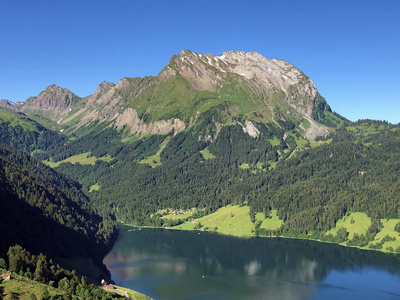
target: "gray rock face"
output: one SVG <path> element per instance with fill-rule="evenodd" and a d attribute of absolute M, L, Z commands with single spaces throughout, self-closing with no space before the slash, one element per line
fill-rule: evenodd
<path fill-rule="evenodd" d="M 270 60 L 255 52 L 246 53 L 242 51 L 228 51 L 219 56 L 211 54 L 200 54 L 192 52 L 189 50 L 183 50 L 166 69 L 162 72 L 162 76 L 172 76 L 178 73 L 188 81 L 196 90 L 205 90 L 216 91 L 218 86 L 221 86 L 226 83 L 227 75 L 233 73 L 241 76 L 248 84 L 251 89 L 255 89 L 262 94 L 267 95 L 282 91 L 286 94 L 286 102 L 295 109 L 310 119 L 314 105 L 314 101 L 320 95 L 313 82 L 298 69 L 289 63 L 283 60 L 275 59 Z"/>
<path fill-rule="evenodd" d="M 15 103 L 11 101 L 6 99 L 1 99 L 0 102 L 0 108 L 3 108 L 14 109 L 15 104 L 13 104 Z"/>
<path fill-rule="evenodd" d="M 41 112 L 44 116 L 54 120 L 63 117 L 72 110 L 72 107 L 79 102 L 81 98 L 76 95 L 67 89 L 66 88 L 62 88 L 55 84 L 48 87 L 37 96 L 28 98 L 20 107 L 19 110 L 24 112 L 26 111 L 33 112 L 31 111 Z"/>
<path fill-rule="evenodd" d="M 327 128 L 313 119 L 313 112 L 316 100 L 320 101 L 321 97 L 313 82 L 298 69 L 284 60 L 266 58 L 255 52 L 231 51 L 225 52 L 221 55 L 195 53 L 189 50 L 184 50 L 177 55 L 172 57 L 169 63 L 156 77 L 134 78 L 123 78 L 116 84 L 108 82 L 101 83 L 92 95 L 82 99 L 68 90 L 53 84 L 35 97 L 31 97 L 22 103 L 14 104 L 7 100 L 1 100 L 0 106 L 9 107 L 28 113 L 34 112 L 56 121 L 61 126 L 67 125 L 74 130 L 96 121 L 107 121 L 117 128 L 129 127 L 131 133 L 142 136 L 148 134 L 164 134 L 172 130 L 176 133 L 193 124 L 199 112 L 192 109 L 190 99 L 179 105 L 185 105 L 185 114 L 174 113 L 163 114 L 161 110 L 174 106 L 175 97 L 182 94 L 173 84 L 175 77 L 183 78 L 188 87 L 186 93 L 195 95 L 200 91 L 212 91 L 214 96 L 210 101 L 219 101 L 223 88 L 228 87 L 220 99 L 229 103 L 229 97 L 242 97 L 228 108 L 231 115 L 249 115 L 252 111 L 262 116 L 262 122 L 274 122 L 279 125 L 284 120 L 293 120 L 299 125 L 305 137 L 311 139 L 328 133 Z M 249 118 L 242 126 L 245 133 L 257 138 L 259 131 Z M 164 116 L 146 120 L 146 114 L 152 115 Z M 301 120 L 307 120 L 308 126 L 302 126 Z M 218 129 L 225 124 L 215 124 Z M 182 120 L 191 120 L 186 125 Z"/>

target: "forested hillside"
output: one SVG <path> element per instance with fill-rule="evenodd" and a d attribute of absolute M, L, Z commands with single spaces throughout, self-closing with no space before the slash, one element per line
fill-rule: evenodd
<path fill-rule="evenodd" d="M 54 299 L 100 299 L 104 300 L 119 299 L 126 299 L 124 296 L 109 292 L 94 284 L 89 282 L 85 276 L 80 276 L 74 271 L 70 271 L 63 268 L 56 264 L 44 254 L 34 255 L 20 246 L 16 245 L 9 248 L 7 252 L 6 259 L 0 258 L 0 271 L 3 273 L 11 274 L 11 280 L 3 281 L 0 287 L 0 299 L 11 299 L 41 299 L 45 300 Z M 149 299 L 144 296 L 140 299 Z"/>
<path fill-rule="evenodd" d="M 96 262 L 101 262 L 102 257 L 112 244 L 116 237 L 116 223 L 114 218 L 107 214 L 98 215 L 90 206 L 88 199 L 80 190 L 78 184 L 67 177 L 59 174 L 39 161 L 21 151 L 12 148 L 3 144 L 0 148 L 0 180 L 1 184 L 0 195 L 2 209 L 0 211 L 0 231 L 2 232 L 0 253 L 6 253 L 9 247 L 18 244 L 34 253 L 45 253 L 51 256 L 73 257 L 77 256 L 92 257 Z"/>
<path fill-rule="evenodd" d="M 250 219 L 254 224 L 255 234 L 306 237 L 343 242 L 347 237 L 346 232 L 340 232 L 338 237 L 325 234 L 336 225 L 337 221 L 353 212 L 363 212 L 373 221 L 367 232 L 354 243 L 365 245 L 382 229 L 381 219 L 398 219 L 400 210 L 398 196 L 400 188 L 398 178 L 400 155 L 399 151 L 400 139 L 399 127 L 385 122 L 366 120 L 352 123 L 335 114 L 336 121 L 342 125 L 327 136 L 313 141 L 303 138 L 299 133 L 300 124 L 281 119 L 279 123 L 251 123 L 244 116 L 234 117 L 223 104 L 199 114 L 194 125 L 178 133 L 173 130 L 166 134 L 155 134 L 143 136 L 132 135 L 126 128 L 118 129 L 108 124 L 95 122 L 87 127 L 81 127 L 79 134 L 70 140 L 54 132 L 54 141 L 64 141 L 63 145 L 55 144 L 48 153 L 58 172 L 68 175 L 79 182 L 85 195 L 84 206 L 88 203 L 104 216 L 115 215 L 118 220 L 137 225 L 170 226 L 183 221 L 164 218 L 158 212 L 169 208 L 187 210 L 195 207 L 194 217 L 204 216 L 230 204 L 250 206 Z M 283 222 L 281 227 L 274 230 L 261 229 L 254 215 L 261 211 L 269 219 L 271 210 L 277 211 L 277 215 Z M 38 187 L 33 187 L 19 194 L 19 198 L 38 199 Z M 54 216 L 58 222 L 63 222 L 74 229 L 83 227 L 83 223 L 67 223 L 65 218 L 66 211 Z M 112 227 L 113 221 L 107 222 L 106 236 Z M 223 126 L 218 124 L 228 118 L 231 122 Z M 12 122 L 8 122 L 4 129 L 13 127 Z M 16 134 L 8 141 L 15 144 Z M 50 178 L 47 170 L 44 178 Z"/>
<path fill-rule="evenodd" d="M 264 212 L 267 217 L 271 209 L 276 209 L 284 224 L 280 230 L 266 234 L 319 237 L 333 227 L 337 221 L 349 212 L 363 211 L 374 220 L 375 232 L 379 218 L 398 218 L 400 209 L 398 198 L 400 185 L 398 178 L 400 155 L 399 151 L 400 135 L 398 127 L 383 122 L 363 121 L 342 128 L 323 141 L 305 144 L 294 135 L 284 135 L 283 131 L 266 129 L 261 137 L 253 138 L 244 133 L 240 126 L 228 126 L 223 128 L 214 142 L 208 143 L 197 140 L 192 131 L 184 132 L 170 138 L 167 144 L 160 153 L 161 163 L 154 168 L 147 164 L 141 164 L 135 152 L 122 149 L 139 149 L 140 145 L 149 151 L 139 152 L 154 156 L 156 150 L 141 142 L 125 145 L 111 162 L 97 161 L 95 165 L 61 164 L 57 169 L 76 178 L 87 190 L 96 183 L 100 189 L 90 192 L 90 198 L 96 206 L 112 211 L 120 220 L 145 225 L 162 225 L 165 220 L 153 215 L 159 209 L 168 208 L 185 209 L 196 207 L 204 215 L 228 204 L 250 205 L 251 213 Z M 148 145 L 162 142 L 167 136 L 152 136 L 148 141 Z M 210 155 L 206 159 L 200 151 L 206 149 Z"/>
<path fill-rule="evenodd" d="M 49 158 L 55 154 L 55 150 L 60 148 L 67 140 L 67 138 L 45 127 L 27 116 L 23 113 L 18 113 L 6 108 L 0 108 L 0 143 L 4 143 L 18 149 L 23 150 L 28 153 L 41 160 Z"/>

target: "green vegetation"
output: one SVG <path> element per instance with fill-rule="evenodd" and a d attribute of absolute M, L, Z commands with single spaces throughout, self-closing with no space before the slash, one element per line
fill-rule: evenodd
<path fill-rule="evenodd" d="M 250 169 L 250 168 L 249 164 L 243 162 L 239 167 L 239 168 L 244 169 Z"/>
<path fill-rule="evenodd" d="M 107 214 L 101 216 L 94 212 L 88 205 L 89 200 L 79 189 L 78 184 L 65 176 L 61 175 L 25 153 L 14 149 L 3 144 L 0 148 L 0 181 L 2 188 L 0 192 L 0 197 L 3 201 L 3 206 L 0 212 L 0 228 L 2 228 L 2 242 L 0 246 L 0 255 L 6 251 L 11 245 L 19 244 L 35 253 L 46 253 L 55 256 L 67 257 L 80 256 L 91 257 L 95 262 L 100 263 L 104 254 L 109 248 L 117 236 L 116 220 Z"/>
<path fill-rule="evenodd" d="M 118 286 L 114 286 L 115 288 L 115 289 L 111 291 L 117 293 L 120 295 L 124 296 L 128 295 L 128 299 L 131 297 L 132 300 L 150 300 L 151 298 L 144 295 L 140 293 L 130 289 L 123 287 Z"/>
<path fill-rule="evenodd" d="M 367 120 L 352 123 L 331 112 L 324 99 L 318 99 L 313 118 L 332 128 L 330 135 L 310 142 L 300 136 L 301 131 L 312 125 L 307 119 L 296 120 L 296 112 L 289 106 L 276 106 L 273 111 L 274 123 L 265 123 L 272 111 L 264 105 L 272 106 L 281 100 L 282 95 L 267 96 L 261 109 L 257 98 L 266 95 L 249 94 L 249 86 L 237 83 L 234 75 L 227 79 L 229 83 L 213 92 L 200 92 L 195 90 L 182 78 L 177 77 L 161 82 L 159 88 L 144 92 L 130 103 L 146 122 L 161 118 L 178 117 L 185 121 L 186 129 L 178 134 L 171 132 L 165 135 L 130 136 L 126 128 L 118 131 L 107 123 L 96 122 L 81 128 L 74 139 L 63 140 L 63 144 L 50 151 L 35 147 L 35 156 L 50 155 L 56 170 L 73 178 L 90 197 L 85 200 L 103 216 L 115 215 L 119 220 L 130 224 L 153 226 L 176 226 L 189 216 L 163 216 L 156 211 L 172 208 L 183 211 L 196 207 L 192 216 L 197 220 L 206 218 L 201 227 L 222 232 L 238 233 L 234 224 L 224 230 L 226 220 L 217 215 L 222 228 L 209 216 L 230 205 L 243 209 L 244 202 L 248 204 L 250 224 L 238 218 L 236 223 L 243 227 L 243 231 L 264 236 L 281 236 L 318 239 L 363 247 L 394 247 L 396 242 L 391 234 L 385 234 L 378 240 L 374 240 L 384 226 L 379 223 L 381 219 L 399 219 L 400 204 L 396 201 L 399 187 L 398 176 L 400 156 L 400 127 L 383 122 Z M 154 84 L 152 77 L 144 79 L 126 79 L 133 85 L 119 93 L 126 98 L 146 84 Z M 243 126 L 249 118 L 259 132 L 256 138 L 243 132 Z M 19 137 L 15 133 L 10 141 L 16 143 Z M 35 187 L 27 191 L 29 198 Z M 195 108 L 196 116 L 190 115 Z M 27 196 L 20 192 L 22 198 Z M 365 219 L 359 217 L 364 213 Z"/>
<path fill-rule="evenodd" d="M 0 143 L 4 143 L 16 148 L 33 154 L 37 158 L 42 160 L 47 159 L 55 153 L 56 149 L 59 149 L 65 143 L 66 138 L 53 131 L 46 128 L 37 122 L 29 118 L 24 113 L 17 113 L 11 110 L 3 108 L 0 108 Z"/>
<path fill-rule="evenodd" d="M 277 210 L 271 210 L 269 215 L 265 219 L 265 214 L 263 213 L 257 213 L 255 216 L 256 220 L 258 221 L 262 221 L 261 226 L 260 224 L 260 229 L 264 229 L 272 231 L 274 230 L 278 230 L 283 224 L 283 221 L 280 219 L 279 218 L 277 214 Z"/>
<path fill-rule="evenodd" d="M 184 211 L 180 210 L 181 211 L 175 211 L 175 213 L 171 212 L 167 212 L 167 210 L 164 210 L 165 212 L 158 212 L 159 215 L 161 213 L 161 218 L 165 219 L 169 219 L 175 221 L 182 220 L 186 220 L 191 217 L 193 213 L 192 212 L 191 210 Z"/>
<path fill-rule="evenodd" d="M 172 228 L 179 229 L 195 229 L 197 224 L 201 224 L 201 230 L 215 230 L 220 233 L 233 235 L 238 236 L 251 236 L 254 225 L 251 221 L 249 214 L 249 206 L 235 206 L 229 205 L 219 209 L 215 212 L 195 220 L 193 224 L 189 222 Z"/>
<path fill-rule="evenodd" d="M 90 283 L 85 276 L 78 276 L 76 271 L 69 271 L 56 265 L 43 254 L 33 255 L 30 252 L 18 245 L 9 248 L 7 255 L 8 267 L 6 270 L 0 267 L 0 271 L 11 274 L 11 279 L 2 282 L 1 287 L 3 287 L 5 299 L 100 299 L 104 300 L 119 299 L 124 299 L 124 297 L 116 294 L 110 293 L 102 289 L 97 285 Z"/>
<path fill-rule="evenodd" d="M 385 250 L 392 251 L 392 252 L 398 249 L 400 249 L 400 236 L 399 232 L 395 230 L 396 225 L 400 222 L 400 220 L 398 219 L 381 219 L 381 222 L 383 227 L 381 231 L 376 234 L 374 241 L 370 243 L 370 245 L 376 243 L 382 244 L 382 249 Z M 391 246 L 391 250 L 386 249 Z"/>
<path fill-rule="evenodd" d="M 210 152 L 208 148 L 206 148 L 204 149 L 201 151 L 200 151 L 203 156 L 206 160 L 211 159 L 213 159 L 217 157 L 211 153 Z"/>
<path fill-rule="evenodd" d="M 145 164 L 149 164 L 152 168 L 154 168 L 161 165 L 161 157 L 160 155 L 163 150 L 167 144 L 169 139 L 166 139 L 161 145 L 158 151 L 153 155 L 139 161 L 139 163 Z"/>
<path fill-rule="evenodd" d="M 348 239 L 351 240 L 354 238 L 354 234 L 365 235 L 368 229 L 371 225 L 371 218 L 364 213 L 359 212 L 355 212 L 345 216 L 341 219 L 337 221 L 335 227 L 328 231 L 327 234 L 331 234 L 335 236 L 340 228 L 345 228 L 348 233 Z"/>
<path fill-rule="evenodd" d="M 55 162 L 47 161 L 43 161 L 45 164 L 52 168 L 58 167 L 61 163 L 66 163 L 68 162 L 73 164 L 77 163 L 81 164 L 85 164 L 94 165 L 97 160 L 102 160 L 108 162 L 112 160 L 111 156 L 107 154 L 108 155 L 102 156 L 104 157 L 96 158 L 97 157 L 91 155 L 91 152 L 85 152 L 85 153 L 74 155 L 65 159 L 61 161 Z"/>
<path fill-rule="evenodd" d="M 42 294 L 47 291 L 50 297 L 57 298 L 62 298 L 66 296 L 65 291 L 33 280 L 21 275 L 13 274 L 12 279 L 7 281 L 3 281 L 1 285 L 4 289 L 4 299 L 26 299 L 24 300 L 33 299 L 42 299 Z M 9 273 L 9 270 L 0 269 L 3 273 Z"/>
<path fill-rule="evenodd" d="M 373 133 L 364 136 L 342 127 L 322 141 L 308 142 L 292 131 L 286 132 L 272 125 L 255 124 L 260 131 L 259 137 L 253 138 L 244 133 L 240 125 L 224 126 L 212 143 L 203 141 L 201 137 L 215 131 L 207 120 L 219 117 L 207 111 L 199 116 L 203 123 L 171 137 L 164 148 L 159 149 L 166 136 L 152 136 L 130 143 L 117 143 L 118 133 L 110 130 L 98 135 L 87 136 L 87 140 L 101 147 L 106 144 L 99 141 L 105 139 L 118 147 L 103 148 L 99 154 L 113 156 L 111 162 L 97 161 L 95 165 L 62 164 L 56 169 L 78 180 L 86 191 L 97 184 L 101 189 L 90 192 L 90 200 L 98 209 L 115 214 L 119 220 L 132 224 L 154 226 L 172 226 L 182 222 L 181 218 L 166 218 L 156 214 L 157 210 L 169 208 L 186 210 L 190 208 L 197 208 L 195 219 L 210 214 L 227 205 L 242 205 L 247 202 L 252 213 L 276 211 L 276 215 L 270 214 L 278 223 L 271 227 L 263 222 L 256 228 L 257 223 L 252 223 L 253 230 L 260 235 L 284 236 L 330 240 L 331 235 L 333 240 L 340 230 L 332 230 L 330 235 L 325 235 L 349 212 L 361 212 L 367 215 L 372 225 L 383 218 L 398 218 L 399 205 L 396 201 L 396 172 L 400 155 L 399 149 L 400 135 L 393 125 L 361 123 L 365 127 L 379 128 L 379 134 Z M 372 233 L 368 233 L 368 224 L 364 224 L 363 230 L 347 228 L 346 235 L 336 241 L 364 244 L 371 241 Z M 154 159 L 155 155 L 163 162 L 156 169 L 141 163 L 146 158 Z M 219 225 L 204 223 L 210 230 Z M 205 159 L 211 153 L 216 159 Z M 356 219 L 354 226 L 362 223 Z M 75 145 L 81 146 L 79 138 Z M 366 239 L 359 243 L 360 236 Z M 354 239 L 356 231 L 358 236 Z"/>
<path fill-rule="evenodd" d="M 97 183 L 93 184 L 91 187 L 90 185 L 89 192 L 96 191 L 100 189 L 100 185 L 99 185 Z"/>

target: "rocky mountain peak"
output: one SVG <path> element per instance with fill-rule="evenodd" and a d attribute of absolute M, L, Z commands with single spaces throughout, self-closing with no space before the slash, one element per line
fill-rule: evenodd
<path fill-rule="evenodd" d="M 97 87 L 97 88 L 92 96 L 96 97 L 104 93 L 111 88 L 115 86 L 115 84 L 110 82 L 104 81 Z"/>
<path fill-rule="evenodd" d="M 6 99 L 1 99 L 0 102 L 0 108 L 8 108 L 12 109 L 13 107 L 14 106 L 15 106 L 14 102 L 11 101 Z"/>
<path fill-rule="evenodd" d="M 197 90 L 203 90 L 216 91 L 227 82 L 227 78 L 228 74 L 235 74 L 240 76 L 252 90 L 257 90 L 262 94 L 267 95 L 281 90 L 286 96 L 286 102 L 307 117 L 311 117 L 315 101 L 319 95 L 314 83 L 297 68 L 291 64 L 283 60 L 277 59 L 269 59 L 256 52 L 232 51 L 223 52 L 223 54 L 218 56 L 211 54 L 201 54 L 185 49 L 175 56 L 171 60 L 168 66 L 161 75 L 165 77 L 169 77 L 178 74 L 184 78 Z"/>
<path fill-rule="evenodd" d="M 30 98 L 18 106 L 18 110 L 37 113 L 52 120 L 56 120 L 61 125 L 72 124 L 73 130 L 97 120 L 101 122 L 110 120 L 119 128 L 128 125 L 132 133 L 151 134 L 172 130 L 176 133 L 195 121 L 200 113 L 224 103 L 227 123 L 239 116 L 244 117 L 250 122 L 243 122 L 244 131 L 252 136 L 257 136 L 258 128 L 250 120 L 258 122 L 272 122 L 282 127 L 290 127 L 292 123 L 299 124 L 303 135 L 310 139 L 327 133 L 326 127 L 317 122 L 325 109 L 326 102 L 319 94 L 313 82 L 298 69 L 286 61 L 278 59 L 269 59 L 256 52 L 232 51 L 224 52 L 220 55 L 196 53 L 186 49 L 171 58 L 168 64 L 156 77 L 134 78 L 123 78 L 116 84 L 105 81 L 98 86 L 93 94 L 82 100 L 70 91 L 55 84 L 49 86 L 37 96 Z M 190 120 L 186 125 L 182 120 Z M 208 90 L 212 93 L 200 93 Z"/>
<path fill-rule="evenodd" d="M 36 111 L 49 118 L 54 120 L 64 116 L 70 111 L 72 106 L 78 102 L 81 98 L 76 95 L 69 90 L 65 88 L 60 87 L 55 84 L 49 86 L 37 96 L 28 98 L 21 106 L 18 110 L 24 111 L 28 111 L 32 112 Z"/>

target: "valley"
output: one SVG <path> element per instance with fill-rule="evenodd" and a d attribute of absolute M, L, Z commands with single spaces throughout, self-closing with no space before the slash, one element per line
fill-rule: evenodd
<path fill-rule="evenodd" d="M 3 101 L 4 107 L 0 109 L 0 170 L 2 205 L 0 227 L 3 233 L 0 254 L 7 262 L 8 248 L 18 244 L 33 255 L 21 255 L 21 264 L 12 271 L 22 276 L 38 268 L 36 256 L 45 255 L 60 262 L 67 269 L 73 268 L 65 262 L 82 259 L 93 262 L 103 272 L 88 279 L 96 282 L 109 275 L 101 260 L 118 238 L 117 222 L 138 226 L 204 231 L 242 237 L 282 237 L 315 240 L 390 253 L 400 253 L 400 126 L 383 121 L 363 120 L 352 122 L 334 112 L 312 82 L 303 72 L 284 60 L 268 59 L 255 52 L 230 51 L 218 56 L 184 50 L 172 58 L 156 77 L 124 78 L 116 83 L 102 82 L 92 95 L 82 98 L 67 89 L 53 84 L 36 96 L 15 104 Z M 66 279 L 77 281 L 69 293 L 73 296 L 85 270 L 77 269 L 78 275 L 66 273 Z M 44 281 L 53 281 L 54 287 L 63 285 L 62 278 L 49 276 Z M 56 274 L 55 266 L 49 273 Z M 98 293 L 94 287 L 87 290 Z"/>

